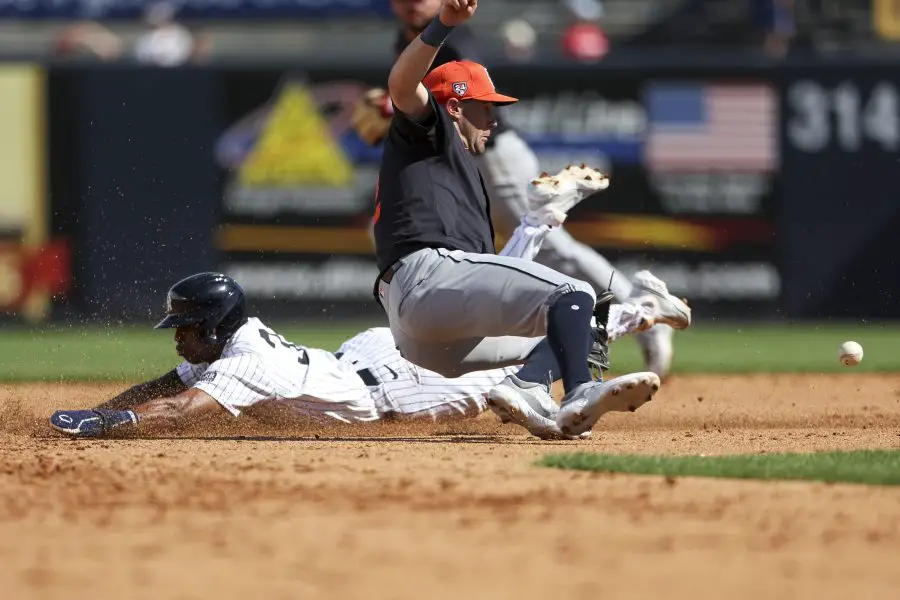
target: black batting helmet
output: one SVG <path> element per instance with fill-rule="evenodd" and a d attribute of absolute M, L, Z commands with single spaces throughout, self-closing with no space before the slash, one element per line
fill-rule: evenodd
<path fill-rule="evenodd" d="M 211 272 L 204 272 L 187 277 L 173 285 L 168 292 L 166 302 L 166 317 L 156 325 L 154 329 L 175 328 L 180 326 L 198 324 L 200 328 L 201 339 L 208 344 L 224 343 L 246 322 L 244 293 L 239 284 L 231 278 L 223 274 Z"/>

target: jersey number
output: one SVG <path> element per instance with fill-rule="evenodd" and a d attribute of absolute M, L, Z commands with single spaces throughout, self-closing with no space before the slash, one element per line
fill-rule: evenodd
<path fill-rule="evenodd" d="M 293 343 L 289 342 L 281 335 L 265 329 L 260 328 L 258 331 L 260 335 L 272 348 L 276 347 L 276 341 L 280 343 L 282 347 L 293 349 L 299 353 L 298 360 L 299 364 L 309 365 L 309 360 L 307 354 L 304 349 Z"/>

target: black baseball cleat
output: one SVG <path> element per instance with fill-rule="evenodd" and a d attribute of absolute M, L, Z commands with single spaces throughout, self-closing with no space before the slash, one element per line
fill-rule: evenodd
<path fill-rule="evenodd" d="M 610 306 L 614 296 L 612 292 L 608 290 L 598 296 L 594 306 L 591 332 L 592 338 L 592 345 L 588 357 L 588 364 L 592 377 L 597 381 L 603 381 L 603 372 L 609 370 L 610 366 L 608 341 L 609 337 L 606 326 L 609 318 Z"/>

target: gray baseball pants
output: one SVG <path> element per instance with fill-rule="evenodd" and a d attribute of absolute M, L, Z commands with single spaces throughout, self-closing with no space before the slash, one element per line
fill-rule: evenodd
<path fill-rule="evenodd" d="M 541 171 L 538 159 L 526 143 L 513 131 L 506 131 L 496 136 L 495 145 L 484 154 L 476 157 L 491 203 L 491 215 L 496 233 L 508 239 L 528 209 L 526 189 L 529 181 L 537 177 Z M 614 268 L 604 257 L 588 246 L 578 241 L 562 227 L 555 227 L 549 234 L 544 242 L 541 250 L 534 260 L 564 274 L 587 281 L 597 290 L 606 290 L 610 285 L 617 301 L 622 302 L 630 295 L 632 286 L 628 278 L 619 273 L 613 278 Z"/>
<path fill-rule="evenodd" d="M 557 272 L 543 265 L 517 258 L 438 249 L 423 249 L 407 256 L 397 262 L 390 283 L 378 280 L 379 299 L 387 314 L 392 334 L 402 356 L 413 363 L 447 377 L 457 377 L 468 372 L 521 364 L 547 332 L 547 308 L 556 300 L 569 292 L 584 291 L 596 300 L 596 294 L 589 284 Z"/>

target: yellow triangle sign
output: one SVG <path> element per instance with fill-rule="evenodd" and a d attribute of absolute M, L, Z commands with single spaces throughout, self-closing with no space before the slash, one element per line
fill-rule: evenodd
<path fill-rule="evenodd" d="M 293 83 L 283 86 L 263 128 L 263 131 L 252 151 L 238 171 L 238 181 L 243 185 L 273 187 L 288 187 L 300 185 L 340 187 L 351 184 L 353 180 L 353 168 L 347 156 L 332 135 L 329 127 L 308 90 L 300 84 Z"/>

